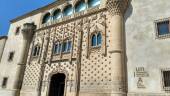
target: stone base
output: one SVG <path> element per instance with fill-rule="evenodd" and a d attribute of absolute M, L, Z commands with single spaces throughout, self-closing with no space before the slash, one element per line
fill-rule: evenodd
<path fill-rule="evenodd" d="M 38 92 L 28 91 L 21 91 L 20 94 L 20 96 L 38 96 Z"/>
<path fill-rule="evenodd" d="M 5 90 L 0 90 L 0 96 L 15 96 L 16 92 L 16 90 L 12 90 L 4 89 Z"/>
<path fill-rule="evenodd" d="M 126 96 L 170 96 L 170 93 L 128 93 L 128 95 Z"/>
<path fill-rule="evenodd" d="M 120 93 L 80 93 L 80 95 L 78 96 L 126 96 L 126 94 Z"/>

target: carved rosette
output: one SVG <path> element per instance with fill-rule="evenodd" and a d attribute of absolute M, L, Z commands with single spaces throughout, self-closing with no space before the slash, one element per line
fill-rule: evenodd
<path fill-rule="evenodd" d="M 114 16 L 115 15 L 123 15 L 125 12 L 128 6 L 128 1 L 130 0 L 107 0 L 106 3 L 106 7 L 108 10 L 110 14 Z"/>

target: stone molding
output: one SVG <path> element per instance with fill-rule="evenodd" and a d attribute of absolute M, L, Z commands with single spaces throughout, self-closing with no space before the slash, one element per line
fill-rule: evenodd
<path fill-rule="evenodd" d="M 111 16 L 112 14 L 113 16 L 116 15 L 123 15 L 125 12 L 128 6 L 129 0 L 107 0 L 106 3 L 106 7 L 108 10 Z"/>

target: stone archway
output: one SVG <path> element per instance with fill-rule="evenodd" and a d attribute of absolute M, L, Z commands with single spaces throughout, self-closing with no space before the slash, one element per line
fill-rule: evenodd
<path fill-rule="evenodd" d="M 51 78 L 49 91 L 49 95 L 47 96 L 64 96 L 65 82 L 65 78 L 66 78 L 65 74 L 61 73 L 59 73 L 52 75 Z"/>

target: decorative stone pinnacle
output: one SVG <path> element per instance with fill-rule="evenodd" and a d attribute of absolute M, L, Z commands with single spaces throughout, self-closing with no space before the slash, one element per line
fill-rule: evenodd
<path fill-rule="evenodd" d="M 129 0 L 107 0 L 106 3 L 106 7 L 108 10 L 110 14 L 114 16 L 115 15 L 123 15 L 125 12 L 128 6 Z"/>
<path fill-rule="evenodd" d="M 36 27 L 37 26 L 32 23 L 25 23 L 23 29 L 22 28 L 22 33 L 24 37 L 24 39 L 26 39 L 27 40 L 32 38 L 33 33 L 36 28 Z"/>

